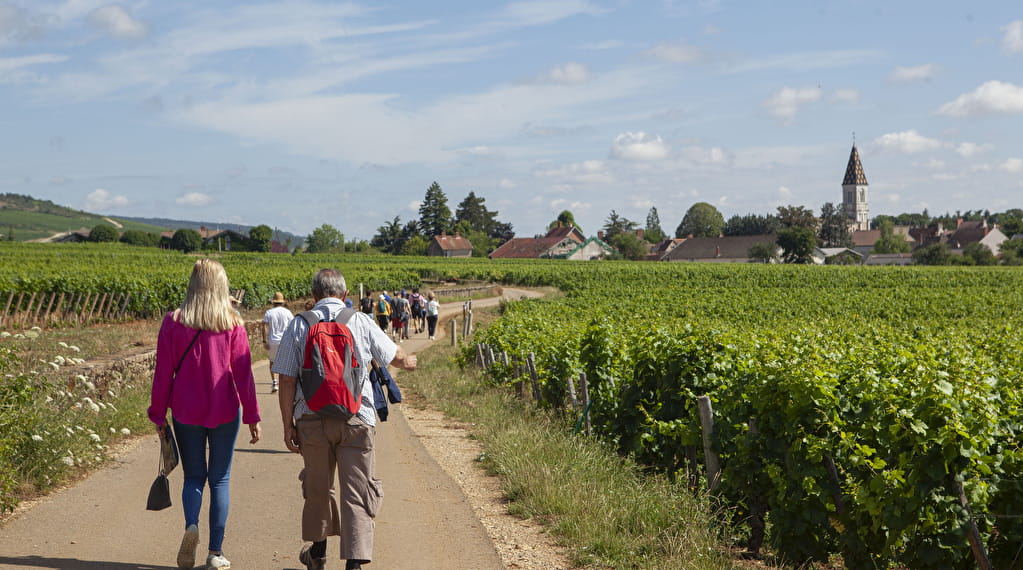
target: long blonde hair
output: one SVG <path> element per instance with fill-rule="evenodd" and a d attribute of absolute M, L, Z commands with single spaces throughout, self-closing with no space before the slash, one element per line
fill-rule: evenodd
<path fill-rule="evenodd" d="M 189 328 L 218 332 L 226 331 L 244 323 L 230 304 L 229 282 L 223 266 L 213 259 L 204 258 L 196 261 L 192 271 L 185 298 L 174 319 Z"/>

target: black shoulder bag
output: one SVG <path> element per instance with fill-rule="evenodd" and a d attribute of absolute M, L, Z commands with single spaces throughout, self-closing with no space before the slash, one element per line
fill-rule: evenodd
<path fill-rule="evenodd" d="M 158 474 L 151 486 L 147 500 L 146 509 L 154 511 L 162 510 L 171 506 L 169 482 L 167 475 L 179 464 L 179 452 L 170 422 L 165 422 L 165 428 L 160 436 L 161 447 Z M 173 381 L 183 362 L 184 358 L 191 350 L 201 331 L 200 329 L 193 338 L 188 347 L 179 360 L 172 377 L 171 391 L 173 388 Z"/>

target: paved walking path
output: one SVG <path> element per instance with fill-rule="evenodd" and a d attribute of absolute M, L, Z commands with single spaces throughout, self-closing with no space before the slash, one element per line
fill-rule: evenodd
<path fill-rule="evenodd" d="M 174 506 L 161 512 L 145 511 L 145 498 L 157 468 L 158 440 L 153 435 L 139 438 L 106 467 L 82 481 L 43 500 L 0 527 L 0 569 L 139 570 L 176 568 L 175 558 L 184 525 L 180 505 L 181 468 L 170 474 Z M 495 569 L 503 567 L 497 551 L 458 486 L 431 457 L 406 422 L 401 405 L 391 405 L 389 421 L 378 424 L 377 448 L 378 474 L 383 481 L 385 499 L 377 523 L 373 570 L 450 568 Z M 285 450 L 276 394 L 269 394 L 269 374 L 266 360 L 254 364 L 262 416 L 263 439 L 255 445 L 248 444 L 244 425 L 236 447 L 231 484 L 232 498 L 224 548 L 235 569 L 303 569 L 296 556 L 301 545 L 300 524 L 302 499 L 297 475 L 302 466 L 301 457 Z M 208 492 L 200 520 L 199 566 L 205 562 Z M 432 343 L 423 334 L 403 343 L 406 350 L 418 353 Z M 328 568 L 340 569 L 337 538 L 328 541 Z M 461 302 L 443 305 L 442 316 L 461 312 Z M 504 296 L 518 298 L 527 292 L 507 289 Z M 479 307 L 498 303 L 497 298 L 473 302 Z"/>

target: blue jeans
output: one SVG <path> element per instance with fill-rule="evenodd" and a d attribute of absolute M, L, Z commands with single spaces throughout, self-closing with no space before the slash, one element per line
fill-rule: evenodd
<path fill-rule="evenodd" d="M 180 460 L 184 476 L 182 499 L 186 527 L 198 523 L 205 485 L 209 483 L 211 499 L 209 518 L 210 532 L 209 551 L 221 551 L 228 515 L 230 498 L 229 481 L 235 443 L 240 425 L 240 413 L 233 421 L 211 428 L 174 421 L 175 434 L 179 448 Z M 207 463 L 207 442 L 209 454 Z"/>

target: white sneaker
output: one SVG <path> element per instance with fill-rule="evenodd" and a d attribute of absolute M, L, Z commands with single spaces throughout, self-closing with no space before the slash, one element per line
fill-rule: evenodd
<path fill-rule="evenodd" d="M 225 570 L 231 568 L 231 563 L 223 555 L 209 554 L 205 566 L 205 570 Z"/>
<path fill-rule="evenodd" d="M 186 570 L 193 570 L 195 563 L 195 553 L 199 538 L 197 526 L 193 524 L 187 527 L 183 536 L 177 557 L 177 563 L 179 569 Z"/>
<path fill-rule="evenodd" d="M 275 393 L 279 391 L 279 386 L 277 381 L 273 381 L 271 389 L 271 393 Z"/>

